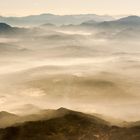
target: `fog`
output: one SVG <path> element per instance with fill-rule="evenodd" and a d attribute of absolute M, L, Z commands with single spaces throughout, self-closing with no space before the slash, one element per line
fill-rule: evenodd
<path fill-rule="evenodd" d="M 135 33 L 131 31 L 131 35 L 125 30 L 112 30 L 104 29 L 100 30 L 96 28 L 87 28 L 79 26 L 62 26 L 58 27 L 54 26 L 47 26 L 45 27 L 27 28 L 26 31 L 14 34 L 8 33 L 0 35 L 0 66 L 1 64 L 0 73 L 0 110 L 8 111 L 13 113 L 22 114 L 30 112 L 31 107 L 35 110 L 39 108 L 42 109 L 55 109 L 61 107 L 63 107 L 88 113 L 96 113 L 128 121 L 135 121 L 140 120 L 140 112 L 138 111 L 140 107 L 140 76 L 139 72 L 140 66 L 140 49 L 139 34 Z M 28 110 L 28 105 L 33 105 L 29 108 Z"/>

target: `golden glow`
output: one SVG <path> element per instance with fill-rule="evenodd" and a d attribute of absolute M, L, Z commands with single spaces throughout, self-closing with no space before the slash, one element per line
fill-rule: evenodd
<path fill-rule="evenodd" d="M 83 14 L 87 13 L 104 14 L 116 15 L 125 14 L 135 14 L 139 15 L 140 11 L 140 1 L 138 0 L 1 0 L 0 7 L 0 14 L 3 15 L 12 16 L 21 16 L 34 14 L 45 13 L 64 14 Z"/>

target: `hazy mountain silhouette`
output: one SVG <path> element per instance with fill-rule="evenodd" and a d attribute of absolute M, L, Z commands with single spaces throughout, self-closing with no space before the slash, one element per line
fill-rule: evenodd
<path fill-rule="evenodd" d="M 138 24 L 139 26 L 140 22 L 140 17 L 138 16 L 127 16 L 129 17 L 125 17 L 118 20 L 116 21 L 118 22 L 122 24 L 122 23 L 125 24 L 133 24 L 137 25 Z"/>
<path fill-rule="evenodd" d="M 2 119 L 6 117 L 15 117 L 17 115 L 10 113 L 9 113 L 5 111 L 1 111 L 0 114 L 0 119 Z"/>
<path fill-rule="evenodd" d="M 96 22 L 93 20 L 85 22 L 84 22 L 80 25 L 77 27 L 83 27 L 87 29 L 93 30 L 93 32 L 95 28 L 96 30 L 97 28 L 98 32 L 96 35 L 97 39 L 98 37 L 100 38 L 117 39 L 126 39 L 126 40 L 131 38 L 132 40 L 132 38 L 137 40 L 139 39 L 140 25 L 140 17 L 138 16 L 127 16 L 129 17 L 125 17 L 117 20 L 110 21 Z M 76 26 L 75 29 L 77 28 Z"/>
<path fill-rule="evenodd" d="M 15 28 L 14 28 L 9 25 L 5 23 L 0 23 L 0 34 L 4 34 L 14 32 L 15 30 Z"/>
<path fill-rule="evenodd" d="M 24 34 L 24 33 L 28 32 L 28 29 L 16 27 L 14 27 L 10 25 L 5 22 L 6 23 L 0 23 L 0 35 L 10 35 L 14 36 L 20 34 L 20 33 Z"/>
<path fill-rule="evenodd" d="M 0 20 L 1 22 L 5 22 L 12 25 L 39 25 L 49 23 L 57 25 L 68 24 L 80 24 L 85 21 L 91 20 L 100 21 L 104 21 L 113 20 L 114 18 L 110 16 L 104 15 L 102 16 L 93 14 L 77 15 L 64 15 L 60 16 L 62 15 L 45 14 L 41 14 L 39 15 L 34 15 L 23 17 L 2 17 L 1 15 Z"/>
<path fill-rule="evenodd" d="M 63 140 L 79 140 L 77 139 L 86 140 L 84 139 L 89 140 L 93 139 L 98 140 L 119 140 L 117 139 L 126 140 L 139 140 L 140 138 L 140 128 L 139 126 L 135 127 L 123 128 L 115 126 L 109 126 L 111 125 L 107 122 L 97 117 L 90 115 L 70 110 L 63 108 L 61 108 L 55 111 L 54 111 L 58 116 L 55 117 L 50 119 L 31 122 L 24 123 L 22 124 L 18 124 L 18 125 L 3 129 L 0 129 L 0 140 L 50 140 L 54 140 L 58 139 Z"/>
<path fill-rule="evenodd" d="M 44 120 L 49 120 L 49 119 L 61 117 L 72 112 L 75 113 L 80 114 L 86 116 L 90 117 L 88 118 L 93 118 L 98 122 L 105 124 L 109 124 L 107 122 L 94 116 L 85 114 L 79 112 L 75 112 L 64 108 L 61 108 L 57 110 L 50 109 L 44 110 L 38 109 L 38 112 L 34 112 L 34 113 L 27 115 L 29 114 L 21 115 L 17 115 L 3 111 L 4 112 L 0 112 L 0 125 L 1 129 L 3 127 L 12 126 L 10 125 L 19 124 L 25 122 L 31 121 Z M 30 110 L 30 107 L 29 108 Z M 4 125 L 5 123 L 5 126 Z"/>
<path fill-rule="evenodd" d="M 128 27 L 126 28 L 130 27 L 128 28 L 133 27 L 140 27 L 140 17 L 136 16 L 127 16 L 129 17 L 125 17 L 117 20 L 109 21 L 105 21 L 101 22 L 97 23 L 99 22 L 89 21 L 85 22 L 80 25 L 82 25 L 89 26 L 87 25 L 93 26 L 99 28 L 111 28 L 115 29 L 117 28 L 121 28 Z"/>
<path fill-rule="evenodd" d="M 0 23 L 0 31 L 3 31 L 12 29 L 13 28 L 9 25 L 5 23 Z"/>
<path fill-rule="evenodd" d="M 15 124 L 12 122 L 15 122 L 18 118 L 18 116 L 14 114 L 3 111 L 1 112 L 0 113 L 0 128 L 9 126 Z"/>

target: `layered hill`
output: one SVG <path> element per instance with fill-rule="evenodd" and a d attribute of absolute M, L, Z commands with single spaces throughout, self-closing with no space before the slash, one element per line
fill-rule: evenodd
<path fill-rule="evenodd" d="M 119 140 L 117 139 L 126 140 L 139 140 L 140 138 L 140 128 L 139 126 L 135 127 L 123 128 L 112 126 L 107 122 L 94 116 L 89 115 L 74 111 L 65 109 L 66 108 L 61 108 L 57 110 L 56 109 L 55 114 L 56 116 L 50 119 L 44 120 L 42 120 L 20 124 L 10 127 L 4 129 L 0 129 L 0 140 L 58 140 L 56 139 L 63 140 L 92 140 L 90 139 L 97 140 Z"/>
<path fill-rule="evenodd" d="M 105 15 L 102 16 L 94 14 L 77 15 L 56 15 L 45 13 L 43 14 L 37 15 L 33 15 L 22 17 L 6 17 L 0 16 L 0 21 L 5 22 L 9 24 L 16 25 L 23 25 L 21 26 L 26 25 L 26 26 L 33 25 L 39 25 L 47 23 L 55 24 L 55 25 L 72 24 L 79 24 L 85 21 L 93 19 L 97 21 L 104 21 L 113 20 L 113 17 Z"/>

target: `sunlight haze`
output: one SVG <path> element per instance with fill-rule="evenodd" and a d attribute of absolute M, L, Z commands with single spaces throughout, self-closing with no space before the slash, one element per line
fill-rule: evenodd
<path fill-rule="evenodd" d="M 103 14 L 116 15 L 139 15 L 140 11 L 140 1 L 138 0 L 93 0 L 23 0 L 1 0 L 0 9 L 0 15 L 9 16 L 22 16 L 35 14 L 44 13 L 63 14 L 61 15 L 68 14 L 86 14 L 91 13 L 105 15 Z"/>

